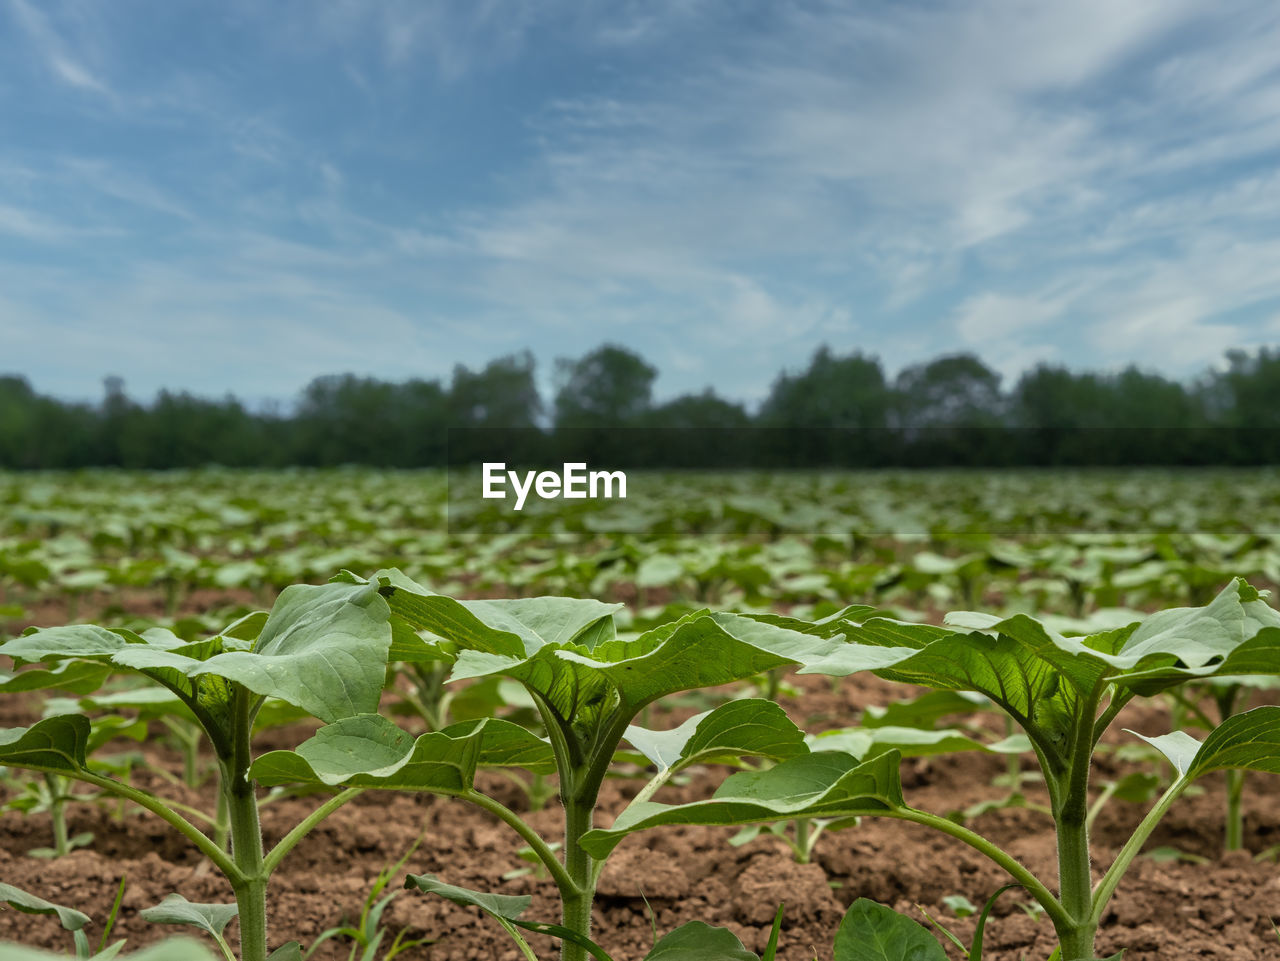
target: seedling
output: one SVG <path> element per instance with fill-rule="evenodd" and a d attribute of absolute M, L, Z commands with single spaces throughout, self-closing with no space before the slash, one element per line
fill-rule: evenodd
<path fill-rule="evenodd" d="M 404 889 L 399 889 L 383 896 L 384 891 L 421 844 L 423 835 L 419 835 L 398 861 L 383 868 L 379 873 L 367 896 L 357 925 L 343 925 L 328 929 L 318 936 L 302 957 L 306 961 L 327 939 L 344 936 L 353 942 L 347 961 L 376 961 L 378 950 L 387 933 L 380 920 L 387 907 Z M 391 961 L 399 954 L 412 948 L 433 942 L 430 938 L 407 939 L 408 928 L 401 928 L 381 957 L 381 961 Z M 288 952 L 290 945 L 280 950 Z"/>
<path fill-rule="evenodd" d="M 547 739 L 509 722 L 494 719 L 462 724 L 413 739 L 376 714 L 331 723 L 296 751 L 266 754 L 251 771 L 263 783 L 295 782 L 430 791 L 467 800 L 498 816 L 533 849 L 555 882 L 562 901 L 563 961 L 586 961 L 595 887 L 604 861 L 585 852 L 579 841 L 593 828 L 597 795 L 624 738 L 658 765 L 658 772 L 638 797 L 645 798 L 689 764 L 720 760 L 738 764 L 743 756 L 786 757 L 805 750 L 801 734 L 776 705 L 760 700 L 731 702 L 672 731 L 654 733 L 631 724 L 645 706 L 668 694 L 738 681 L 799 660 L 818 650 L 813 637 L 738 615 L 698 612 L 629 640 L 617 639 L 613 615 L 621 606 L 557 597 L 462 602 L 431 592 L 396 571 L 382 571 L 371 579 L 393 611 L 393 659 L 413 660 L 424 630 L 459 647 L 452 680 L 500 676 L 519 681 L 534 699 Z M 556 771 L 565 816 L 562 856 L 514 812 L 474 788 L 474 770 L 481 765 Z M 344 575 L 356 587 L 360 579 Z"/>
<path fill-rule="evenodd" d="M 230 855 L 165 799 L 90 770 L 87 754 L 92 728 L 82 713 L 47 717 L 29 728 L 0 730 L 0 763 L 85 782 L 147 809 L 188 838 L 230 882 L 237 902 L 213 916 L 193 906 L 178 913 L 217 936 L 231 915 L 239 916 L 242 961 L 267 961 L 266 888 L 273 870 L 301 839 L 322 820 L 360 792 L 349 789 L 325 801 L 268 852 L 264 852 L 256 787 L 249 775 L 255 718 L 269 698 L 278 698 L 326 721 L 375 710 L 382 690 L 391 633 L 387 604 L 373 588 L 346 584 L 296 586 L 283 591 L 270 614 L 249 615 L 210 639 L 188 643 L 160 629 L 137 633 L 83 625 L 33 631 L 0 647 L 0 652 L 22 662 L 60 663 L 68 660 L 88 662 L 102 672 L 129 670 L 143 675 L 173 692 L 207 735 L 218 763 L 231 836 Z M 173 904 L 159 914 L 174 914 Z M 204 917 L 207 927 L 192 919 Z"/>
<path fill-rule="evenodd" d="M 1245 581 L 1235 581 L 1206 607 L 1160 611 L 1139 624 L 1082 638 L 1065 638 L 1024 614 L 1005 619 L 968 613 L 948 617 L 949 627 L 910 624 L 876 617 L 846 624 L 849 642 L 832 644 L 822 656 L 807 661 L 803 671 L 840 674 L 872 669 L 883 678 L 945 690 L 976 690 L 1001 705 L 1030 739 L 1047 785 L 1058 841 L 1058 894 L 995 844 L 962 825 L 908 806 L 902 796 L 896 750 L 862 762 L 850 755 L 825 752 L 790 759 L 767 771 L 731 775 L 710 800 L 675 806 L 648 801 L 631 804 L 608 830 L 592 830 L 581 842 L 591 855 L 603 857 L 630 832 L 671 823 L 741 824 L 800 817 L 887 816 L 930 826 L 970 845 L 1008 872 L 1044 909 L 1056 928 L 1063 961 L 1093 960 L 1096 931 L 1117 884 L 1165 812 L 1194 779 L 1212 771 L 1236 768 L 1280 772 L 1280 707 L 1264 707 L 1228 718 L 1201 743 L 1181 731 L 1147 739 L 1175 765 L 1177 775 L 1095 886 L 1091 873 L 1088 826 L 1090 765 L 1097 742 L 1127 702 L 1189 681 L 1216 675 L 1274 674 L 1280 659 L 1280 618 Z"/>

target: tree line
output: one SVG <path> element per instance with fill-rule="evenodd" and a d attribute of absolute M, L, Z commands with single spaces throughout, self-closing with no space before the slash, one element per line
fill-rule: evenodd
<path fill-rule="evenodd" d="M 528 352 L 496 359 L 478 371 L 456 366 L 448 382 L 420 379 L 392 382 L 349 374 L 318 377 L 306 387 L 291 410 L 253 410 L 234 397 L 211 399 L 165 390 L 147 404 L 132 400 L 119 377 L 107 378 L 101 403 L 76 403 L 39 395 L 22 376 L 0 376 L 0 467 L 13 469 L 136 468 L 333 466 L 428 467 L 486 459 L 531 460 L 584 459 L 630 467 L 709 467 L 1175 465 L 1280 464 L 1280 348 L 1228 352 L 1224 364 L 1187 383 L 1132 367 L 1106 374 L 1041 364 L 1004 389 L 999 375 L 973 354 L 952 354 L 906 368 L 890 378 L 877 357 L 819 349 L 804 370 L 781 373 L 755 411 L 708 390 L 655 404 L 651 390 L 659 371 L 642 357 L 622 347 L 606 344 L 578 359 L 557 361 L 555 394 L 548 403 L 538 391 L 534 358 Z"/>

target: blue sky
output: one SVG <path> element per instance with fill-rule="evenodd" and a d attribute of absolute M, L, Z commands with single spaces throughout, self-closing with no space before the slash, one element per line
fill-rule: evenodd
<path fill-rule="evenodd" d="M 1280 4 L 1274 2 L 1159 0 L 812 2 L 430 0 L 0 0 L 0 366 L 59 396 L 98 398 L 104 374 L 123 374 L 134 397 L 165 387 L 288 400 L 314 375 L 345 370 L 388 378 L 436 377 L 529 347 L 549 385 L 553 361 L 610 341 L 635 349 L 660 368 L 659 398 L 712 385 L 734 399 L 758 402 L 780 368 L 801 368 L 818 344 L 879 355 L 889 370 L 950 351 L 975 350 L 1007 378 L 1040 361 L 1102 369 L 1130 363 L 1188 378 L 1219 362 L 1226 349 L 1280 342 Z"/>

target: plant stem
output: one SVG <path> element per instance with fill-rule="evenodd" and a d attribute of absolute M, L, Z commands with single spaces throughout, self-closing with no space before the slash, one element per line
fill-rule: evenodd
<path fill-rule="evenodd" d="M 1158 800 L 1140 823 L 1095 888 L 1092 897 L 1093 904 L 1090 919 L 1095 928 L 1100 921 L 1107 905 L 1121 878 L 1158 823 L 1189 782 L 1180 778 L 1172 784 Z"/>
<path fill-rule="evenodd" d="M 201 831 L 154 796 L 112 779 L 85 772 L 65 775 L 93 785 L 128 800 L 161 818 L 185 836 L 234 884 L 239 874 L 239 870 L 234 862 Z"/>
<path fill-rule="evenodd" d="M 293 828 L 285 837 L 280 840 L 262 860 L 262 870 L 268 876 L 277 868 L 279 864 L 302 839 L 322 821 L 345 804 L 363 792 L 363 788 L 348 788 L 331 797 L 313 811 Z"/>
<path fill-rule="evenodd" d="M 530 847 L 561 890 L 572 889 L 574 883 L 565 868 L 545 841 L 514 812 L 499 802 L 473 789 L 457 796 L 493 814 L 514 830 Z"/>
<path fill-rule="evenodd" d="M 812 841 L 810 836 L 811 822 L 810 818 L 801 817 L 794 820 L 796 837 L 795 846 L 795 859 L 797 864 L 808 864 L 810 860 Z"/>
<path fill-rule="evenodd" d="M 226 777 L 225 783 L 232 838 L 232 857 L 241 877 L 232 883 L 239 911 L 241 961 L 267 961 L 266 885 L 268 873 L 265 869 L 261 834 L 255 792 L 242 771 L 237 777 Z"/>
<path fill-rule="evenodd" d="M 252 710 L 249 692 L 240 688 L 234 693 L 232 705 L 232 751 L 229 757 L 220 757 L 221 789 L 225 794 L 231 833 L 232 859 L 239 875 L 231 880 L 238 907 L 241 961 L 267 961 L 266 887 L 269 873 L 264 864 L 263 844 L 255 786 L 248 776 L 251 757 Z"/>
<path fill-rule="evenodd" d="M 904 807 L 876 815 L 898 818 L 925 825 L 962 841 L 981 853 L 1002 868 L 1029 892 L 1056 925 L 1069 921 L 1069 917 L 1059 901 L 1038 878 L 1033 875 L 1028 869 L 989 840 L 973 831 L 946 818 L 913 808 Z"/>
<path fill-rule="evenodd" d="M 1226 772 L 1226 785 L 1227 801 L 1225 839 L 1224 847 L 1226 851 L 1237 851 L 1243 848 L 1243 823 L 1242 800 L 1245 771 L 1238 769 L 1231 769 Z"/>
<path fill-rule="evenodd" d="M 1088 783 L 1097 724 L 1097 705 L 1102 690 L 1096 690 L 1079 705 L 1080 715 L 1073 728 L 1072 748 L 1065 779 L 1065 789 L 1052 807 L 1056 826 L 1060 901 L 1068 916 L 1068 921 L 1055 923 L 1064 961 L 1092 961 L 1098 920 L 1093 917 L 1092 881 L 1088 823 L 1089 817 Z"/>
<path fill-rule="evenodd" d="M 44 773 L 45 785 L 48 791 L 48 805 L 52 823 L 54 842 L 54 857 L 62 857 L 70 851 L 65 815 L 66 793 L 63 778 L 51 773 Z"/>
<path fill-rule="evenodd" d="M 219 849 L 225 851 L 228 845 L 230 827 L 229 822 L 229 814 L 226 795 L 219 784 L 219 789 L 217 793 L 217 804 L 214 823 L 213 842 Z"/>
<path fill-rule="evenodd" d="M 567 892 L 562 889 L 562 925 L 589 938 L 591 930 L 591 919 L 595 882 L 593 860 L 580 845 L 581 837 L 592 828 L 597 786 L 595 791 L 574 792 L 568 797 L 562 795 L 565 811 L 564 868 L 573 887 Z M 565 939 L 562 943 L 561 961 L 586 961 L 587 955 L 584 948 Z"/>
<path fill-rule="evenodd" d="M 1092 961 L 1097 922 L 1092 920 L 1092 884 L 1088 836 L 1084 820 L 1058 821 L 1057 829 L 1060 899 L 1070 919 L 1067 923 L 1055 925 L 1062 948 L 1062 961 Z"/>

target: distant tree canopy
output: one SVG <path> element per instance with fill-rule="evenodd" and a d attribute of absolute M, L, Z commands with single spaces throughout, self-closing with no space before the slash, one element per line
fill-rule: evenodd
<path fill-rule="evenodd" d="M 349 374 L 321 376 L 307 385 L 291 411 L 249 409 L 231 395 L 215 400 L 165 390 L 147 405 L 130 398 L 120 377 L 108 377 L 100 404 L 72 403 L 40 395 L 21 376 L 0 376 L 0 468 L 59 469 L 99 466 L 164 469 L 217 464 L 236 467 L 365 465 L 408 468 L 487 459 L 498 449 L 510 460 L 584 459 L 630 466 L 750 466 L 759 467 L 1196 464 L 1280 464 L 1280 348 L 1229 352 L 1222 366 L 1187 384 L 1130 366 L 1118 372 L 1080 372 L 1042 363 L 1005 388 L 1000 375 L 972 354 L 952 354 L 907 367 L 889 379 L 878 359 L 858 352 L 840 355 L 822 346 L 804 369 L 780 373 L 755 414 L 709 389 L 654 404 L 658 368 L 631 350 L 608 343 L 578 358 L 557 361 L 553 401 L 547 406 L 538 389 L 535 359 L 529 352 L 498 358 L 479 370 L 456 366 L 448 383 L 422 379 L 391 382 Z"/>

